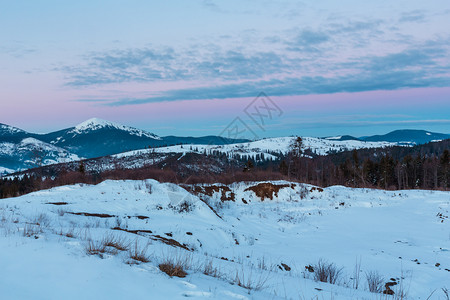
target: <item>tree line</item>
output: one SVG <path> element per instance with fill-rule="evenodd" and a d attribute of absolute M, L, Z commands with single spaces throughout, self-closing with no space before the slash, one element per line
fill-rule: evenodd
<path fill-rule="evenodd" d="M 304 157 L 294 145 L 293 150 L 280 162 L 280 172 L 292 179 L 321 186 L 340 185 L 355 187 L 367 187 L 387 189 L 442 189 L 446 190 L 450 188 L 450 169 L 449 146 L 450 140 L 411 147 L 397 147 L 356 150 L 311 158 Z"/>
<path fill-rule="evenodd" d="M 411 147 L 396 147 L 354 150 L 322 156 L 316 155 L 307 150 L 302 150 L 302 141 L 298 138 L 293 144 L 290 152 L 285 155 L 277 154 L 278 159 L 273 160 L 261 155 L 257 157 L 239 156 L 231 157 L 221 152 L 204 154 L 188 152 L 185 156 L 173 155 L 156 165 L 133 169 L 121 168 L 119 162 L 114 170 L 87 172 L 83 162 L 54 165 L 30 170 L 12 178 L 0 178 L 0 198 L 13 197 L 39 190 L 64 185 L 79 183 L 96 184 L 107 179 L 130 179 L 134 180 L 153 179 L 163 182 L 194 184 L 199 183 L 222 183 L 227 184 L 240 181 L 287 180 L 306 183 L 324 187 L 334 185 L 341 185 L 352 187 L 391 189 L 435 189 L 448 190 L 450 186 L 450 140 Z"/>

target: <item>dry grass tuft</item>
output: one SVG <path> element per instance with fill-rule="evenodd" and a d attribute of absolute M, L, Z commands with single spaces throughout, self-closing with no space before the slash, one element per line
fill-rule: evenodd
<path fill-rule="evenodd" d="M 36 225 L 43 227 L 48 227 L 51 225 L 51 221 L 50 217 L 46 214 L 45 213 L 41 213 L 37 215 L 36 215 L 33 221 Z"/>
<path fill-rule="evenodd" d="M 105 247 L 111 247 L 116 249 L 120 251 L 125 251 L 129 249 L 130 248 L 130 244 L 129 243 L 125 238 L 118 236 L 114 235 L 110 233 L 104 237 L 102 241 Z"/>
<path fill-rule="evenodd" d="M 97 255 L 101 256 L 108 251 L 104 244 L 100 241 L 93 241 L 92 239 L 88 239 L 88 240 L 85 245 L 85 252 L 89 255 Z"/>
<path fill-rule="evenodd" d="M 129 250 L 129 257 L 135 261 L 145 263 L 150 262 L 150 258 L 148 254 L 147 255 L 149 243 L 145 247 L 141 247 L 138 242 L 138 240 L 136 240 L 134 244 Z"/>
<path fill-rule="evenodd" d="M 240 272 L 236 270 L 236 275 L 234 280 L 234 284 L 249 290 L 254 290 L 258 291 L 262 290 L 266 287 L 269 277 L 268 273 L 263 272 L 259 273 L 258 274 L 257 276 L 253 276 L 253 274 L 251 270 L 247 272 L 245 272 L 243 268 Z"/>
<path fill-rule="evenodd" d="M 340 280 L 342 273 L 343 268 L 339 268 L 333 263 L 329 263 L 323 260 L 319 260 L 317 264 L 314 267 L 314 279 L 317 281 L 323 282 L 327 282 L 331 284 L 336 284 Z"/>
<path fill-rule="evenodd" d="M 385 280 L 384 279 L 378 272 L 374 271 L 370 271 L 366 273 L 366 277 L 369 291 L 375 293 L 381 293 L 383 290 L 383 284 Z"/>
<path fill-rule="evenodd" d="M 87 242 L 85 246 L 85 250 L 87 254 L 92 255 L 97 255 L 101 256 L 105 253 L 116 254 L 120 251 L 125 251 L 129 249 L 129 243 L 123 238 L 110 233 L 109 233 L 100 240 L 96 241 L 92 240 L 91 238 L 87 238 Z M 142 249 L 139 249 L 137 243 L 131 254 L 137 258 L 143 255 Z M 70 232 L 65 236 L 69 237 Z M 139 259 L 143 259 L 142 257 Z"/>
<path fill-rule="evenodd" d="M 214 260 L 210 259 L 206 261 L 205 262 L 203 265 L 202 271 L 205 275 L 217 278 L 219 278 L 223 277 L 223 276 L 218 268 L 214 266 L 213 261 Z"/>
<path fill-rule="evenodd" d="M 187 276 L 187 274 L 186 272 L 181 265 L 175 264 L 168 262 L 163 263 L 159 264 L 159 269 L 171 277 L 178 277 L 183 278 Z"/>
<path fill-rule="evenodd" d="M 187 274 L 186 270 L 192 268 L 192 255 L 179 252 L 175 254 L 166 256 L 163 261 L 159 266 L 160 270 L 164 272 L 168 275 L 172 277 L 174 276 L 184 278 Z"/>
<path fill-rule="evenodd" d="M 23 235 L 26 237 L 33 237 L 36 239 L 37 239 L 39 234 L 42 233 L 42 229 L 40 226 L 33 224 L 26 224 L 23 231 Z"/>

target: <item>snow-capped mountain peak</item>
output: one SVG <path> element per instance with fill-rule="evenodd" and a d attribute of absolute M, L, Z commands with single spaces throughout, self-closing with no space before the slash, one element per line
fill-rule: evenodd
<path fill-rule="evenodd" d="M 75 126 L 75 129 L 79 131 L 104 127 L 109 126 L 115 127 L 119 127 L 122 126 L 113 122 L 112 122 L 97 118 L 91 118 Z"/>
<path fill-rule="evenodd" d="M 140 137 L 146 137 L 156 139 L 161 139 L 156 135 L 136 128 L 123 125 L 113 122 L 97 118 L 91 118 L 79 124 L 72 129 L 71 133 L 79 134 L 84 133 L 88 131 L 94 131 L 105 128 L 121 130 Z"/>

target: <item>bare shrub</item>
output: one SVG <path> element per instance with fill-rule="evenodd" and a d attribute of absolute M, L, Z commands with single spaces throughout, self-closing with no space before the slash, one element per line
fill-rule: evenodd
<path fill-rule="evenodd" d="M 6 223 L 7 221 L 7 219 L 4 212 L 2 214 L 1 220 L 0 218 L 1 223 Z"/>
<path fill-rule="evenodd" d="M 115 227 L 121 228 L 122 224 L 122 219 L 120 217 L 116 216 L 115 219 Z"/>
<path fill-rule="evenodd" d="M 65 232 L 64 232 L 62 228 L 61 228 L 58 234 L 61 236 L 64 236 L 70 238 L 74 238 L 75 236 L 74 228 L 71 228 L 69 231 Z"/>
<path fill-rule="evenodd" d="M 369 291 L 375 293 L 381 293 L 383 289 L 384 278 L 376 271 L 368 271 L 370 272 L 366 272 L 366 277 Z"/>
<path fill-rule="evenodd" d="M 178 254 L 168 255 L 164 258 L 162 262 L 159 266 L 160 270 L 164 272 L 168 275 L 172 277 L 174 276 L 184 278 L 187 274 L 186 270 L 191 268 L 192 264 L 192 256 L 179 253 Z"/>
<path fill-rule="evenodd" d="M 148 250 L 149 244 L 143 247 L 140 246 L 137 239 L 136 240 L 134 244 L 129 250 L 129 257 L 134 260 L 140 262 L 145 263 L 150 262 L 150 258 L 148 254 Z"/>
<path fill-rule="evenodd" d="M 125 251 L 129 249 L 129 243 L 124 237 L 113 235 L 115 234 L 110 233 L 104 237 L 102 241 L 104 246 L 107 247 L 111 247 L 116 249 L 120 251 Z"/>
<path fill-rule="evenodd" d="M 259 291 L 264 289 L 266 287 L 267 281 L 269 277 L 267 273 L 260 272 L 259 271 L 257 276 L 254 276 L 252 270 L 248 272 L 244 271 L 242 267 L 241 271 L 237 270 L 235 278 L 233 282 L 235 284 L 246 289 L 251 290 Z"/>
<path fill-rule="evenodd" d="M 91 239 L 88 239 L 86 243 L 84 248 L 86 253 L 89 255 L 99 255 L 100 257 L 104 256 L 102 255 L 107 252 L 107 249 L 104 244 L 100 241 L 95 241 Z"/>
<path fill-rule="evenodd" d="M 274 264 L 266 260 L 266 259 L 263 255 L 263 257 L 257 259 L 257 261 L 256 266 L 254 265 L 256 267 L 259 269 L 272 272 L 276 270 L 280 267 L 276 264 Z"/>
<path fill-rule="evenodd" d="M 42 229 L 38 226 L 34 224 L 26 224 L 24 228 L 23 235 L 26 237 L 31 237 L 38 238 L 38 236 L 41 232 L 42 234 Z"/>
<path fill-rule="evenodd" d="M 300 189 L 299 195 L 301 200 L 305 199 L 308 196 L 309 192 L 308 188 L 307 187 L 302 185 Z"/>
<path fill-rule="evenodd" d="M 214 266 L 212 258 L 204 262 L 202 270 L 203 274 L 214 277 L 219 278 L 223 277 L 220 271 L 217 267 Z"/>
<path fill-rule="evenodd" d="M 135 183 L 135 190 L 142 190 L 142 188 L 141 184 L 137 183 L 136 185 Z"/>
<path fill-rule="evenodd" d="M 85 252 L 89 255 L 97 255 L 101 256 L 105 253 L 114 254 L 114 255 L 118 253 L 118 251 L 124 251 L 129 249 L 129 243 L 124 238 L 114 235 L 110 233 L 106 235 L 100 240 L 95 241 L 91 238 L 89 232 L 85 232 L 85 237 L 87 241 L 85 245 Z M 65 235 L 67 237 L 74 237 L 73 229 L 65 234 L 61 232 L 61 235 Z M 135 248 L 136 250 L 135 254 L 138 253 L 137 248 Z"/>
<path fill-rule="evenodd" d="M 187 212 L 185 213 L 192 211 L 193 209 L 193 205 L 187 201 L 183 201 L 179 206 L 179 212 L 182 213 Z"/>
<path fill-rule="evenodd" d="M 407 291 L 404 285 L 404 282 L 403 277 L 402 275 L 401 279 L 398 284 L 397 287 L 394 299 L 397 300 L 402 300 L 407 299 Z"/>
<path fill-rule="evenodd" d="M 193 204 L 192 204 L 185 199 L 182 202 L 175 206 L 170 204 L 169 203 L 169 208 L 170 208 L 179 213 L 187 213 L 192 211 L 194 207 Z"/>
<path fill-rule="evenodd" d="M 318 262 L 314 267 L 314 279 L 317 281 L 323 282 L 327 282 L 331 284 L 335 284 L 339 281 L 342 274 L 342 272 L 343 268 L 339 268 L 333 263 L 329 263 L 321 259 Z"/>
<path fill-rule="evenodd" d="M 397 300 L 397 299 L 400 300 L 407 299 L 408 290 L 407 289 L 404 284 L 405 284 L 405 279 L 407 275 L 405 275 L 409 272 L 405 272 L 402 268 L 401 272 L 400 279 L 399 281 L 396 281 L 397 284 L 391 286 L 395 286 L 395 294 L 394 299 Z M 386 290 L 388 289 L 387 284 L 385 284 Z M 385 292 L 384 290 L 383 293 Z"/>
<path fill-rule="evenodd" d="M 152 194 L 153 190 L 152 192 L 152 184 L 150 182 L 146 182 L 145 185 L 148 193 L 151 194 Z"/>
<path fill-rule="evenodd" d="M 3 234 L 5 237 L 13 234 L 20 231 L 20 228 L 16 226 L 14 226 L 10 223 L 7 223 L 6 221 L 4 222 L 0 222 L 0 229 L 2 229 Z M 14 222 L 18 219 L 14 219 L 13 223 L 16 224 L 19 222 Z"/>
<path fill-rule="evenodd" d="M 33 222 L 37 225 L 43 227 L 48 227 L 51 225 L 51 221 L 50 217 L 46 214 L 45 213 L 41 213 L 36 216 L 35 217 Z"/>
<path fill-rule="evenodd" d="M 262 258 L 258 259 L 258 262 L 257 267 L 262 270 L 269 270 L 269 267 L 264 256 Z"/>

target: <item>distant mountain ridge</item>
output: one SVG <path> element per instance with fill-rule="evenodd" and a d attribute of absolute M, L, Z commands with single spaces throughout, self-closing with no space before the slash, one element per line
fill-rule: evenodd
<path fill-rule="evenodd" d="M 15 127 L 0 123 L 0 174 L 7 172 L 35 167 L 39 165 L 30 158 L 38 155 L 44 157 L 43 162 L 45 164 L 60 162 L 64 159 L 77 160 L 84 158 L 91 158 L 111 155 L 128 151 L 153 147 L 169 146 L 180 144 L 212 144 L 217 145 L 246 142 L 246 139 L 229 139 L 216 136 L 194 137 L 180 137 L 174 136 L 160 137 L 155 134 L 135 128 L 96 118 L 92 118 L 73 127 L 45 134 L 30 133 Z M 33 139 L 34 145 L 26 142 L 27 139 Z"/>
<path fill-rule="evenodd" d="M 406 129 L 404 130 L 396 130 L 388 133 L 384 135 L 377 135 L 365 137 L 361 137 L 360 139 L 366 141 L 375 141 L 373 142 L 381 141 L 402 143 L 423 144 L 434 141 L 438 141 L 448 139 L 450 138 L 450 135 L 448 134 L 437 133 L 423 130 L 416 130 Z"/>
<path fill-rule="evenodd" d="M 12 137 L 14 138 L 8 142 L 4 141 L 0 141 L 0 175 L 3 173 L 9 173 L 18 170 L 23 170 L 36 167 L 58 163 L 79 160 L 82 158 L 64 149 L 36 139 L 32 137 L 27 137 L 18 141 L 16 137 Z"/>
<path fill-rule="evenodd" d="M 73 127 L 45 134 L 30 133 L 15 127 L 0 123 L 0 174 L 17 170 L 21 170 L 37 166 L 61 162 L 65 162 L 88 158 L 107 156 L 130 151 L 184 144 L 197 145 L 224 145 L 235 144 L 235 147 L 244 149 L 250 145 L 243 145 L 252 141 L 244 139 L 229 139 L 218 136 L 190 137 L 170 136 L 161 137 L 155 134 L 135 128 L 96 118 L 92 118 Z M 450 138 L 448 134 L 437 133 L 421 130 L 397 130 L 387 134 L 362 137 L 358 138 L 348 135 L 336 136 L 321 138 L 311 138 L 305 137 L 305 144 L 311 144 L 311 149 L 315 149 L 324 155 L 330 151 L 343 151 L 343 149 L 365 147 L 367 145 L 355 146 L 362 142 L 378 142 L 384 146 L 388 144 L 421 144 Z M 275 143 L 266 151 L 285 152 L 286 145 Z M 224 146 L 224 152 L 231 150 Z M 376 143 L 368 147 L 378 146 Z"/>
<path fill-rule="evenodd" d="M 146 148 L 182 144 L 200 144 L 206 142 L 213 144 L 223 144 L 241 142 L 245 142 L 249 140 L 241 140 L 225 139 L 216 136 L 202 137 L 174 137 L 176 136 L 161 137 L 143 130 L 103 120 L 96 118 L 92 118 L 74 127 L 40 136 L 41 139 L 47 142 L 69 150 L 70 151 L 86 158 L 91 158 L 110 155 L 133 150 Z"/>
<path fill-rule="evenodd" d="M 324 139 L 332 141 L 348 141 L 353 140 L 357 141 L 378 142 L 389 142 L 405 144 L 424 144 L 429 142 L 445 140 L 450 138 L 450 134 L 437 133 L 429 131 L 423 130 L 419 130 L 406 129 L 402 130 L 396 130 L 383 135 L 363 136 L 358 138 L 353 136 L 347 135 L 327 137 L 324 137 Z"/>
<path fill-rule="evenodd" d="M 348 135 L 345 135 L 341 136 L 325 137 L 324 139 L 332 141 L 348 141 L 350 140 L 361 141 L 360 139 L 353 136 Z"/>

